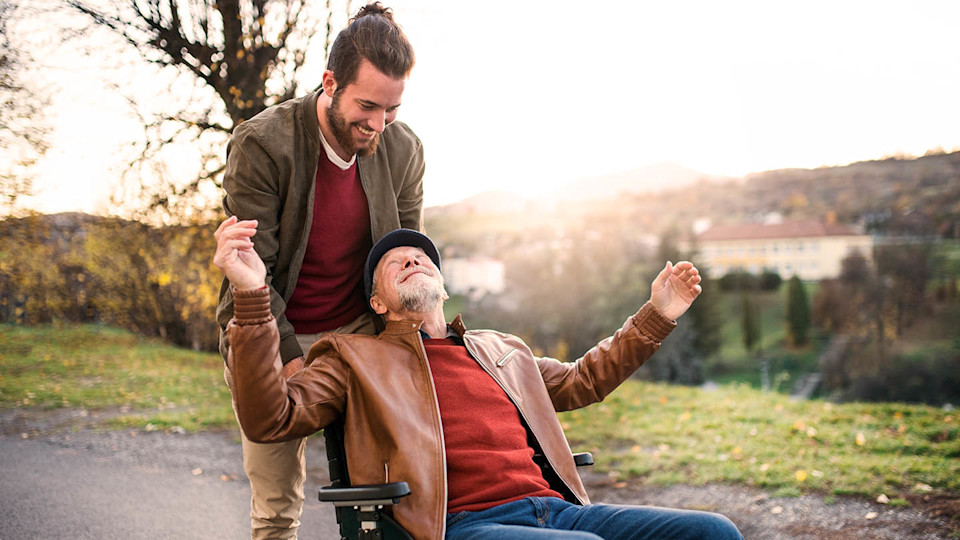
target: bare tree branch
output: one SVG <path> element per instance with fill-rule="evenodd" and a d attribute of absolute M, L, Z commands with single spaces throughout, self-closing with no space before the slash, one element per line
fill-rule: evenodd
<path fill-rule="evenodd" d="M 43 110 L 47 103 L 46 99 L 22 80 L 22 74 L 26 65 L 32 61 L 27 52 L 21 49 L 11 35 L 10 24 L 19 16 L 29 16 L 27 9 L 9 0 L 0 0 L 0 152 L 11 155 L 0 160 L 0 206 L 6 214 L 13 214 L 21 197 L 32 194 L 32 165 L 47 151 L 49 130 L 44 119 Z"/>
<path fill-rule="evenodd" d="M 118 37 L 147 62 L 163 68 L 172 68 L 183 77 L 197 81 L 197 88 L 206 89 L 183 104 L 180 110 L 151 113 L 144 117 L 145 142 L 128 169 L 136 176 L 147 166 L 155 172 L 159 170 L 152 162 L 158 160 L 163 147 L 173 144 L 210 142 L 212 133 L 216 148 L 203 150 L 204 157 L 196 179 L 186 183 L 164 180 L 160 189 L 142 184 L 141 191 L 148 196 L 150 207 L 168 209 L 174 200 L 184 200 L 208 184 L 218 185 L 223 168 L 223 146 L 232 128 L 273 104 L 287 100 L 298 94 L 301 68 L 305 65 L 309 43 L 320 27 L 319 13 L 305 0 L 125 0 L 109 3 L 104 0 L 59 0 L 68 10 L 83 16 L 91 29 L 101 28 Z M 328 23 L 326 28 L 328 42 L 333 29 Z M 135 107 L 140 105 L 136 99 L 131 99 Z"/>

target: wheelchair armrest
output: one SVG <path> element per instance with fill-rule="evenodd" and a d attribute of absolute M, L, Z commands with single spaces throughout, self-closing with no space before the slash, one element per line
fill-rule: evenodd
<path fill-rule="evenodd" d="M 590 466 L 594 465 L 594 460 L 592 454 L 589 452 L 581 452 L 579 453 L 573 453 L 572 455 L 576 467 Z M 535 453 L 533 457 L 533 461 L 540 466 L 542 470 L 547 470 L 551 468 L 549 463 L 543 454 L 539 453 Z"/>
<path fill-rule="evenodd" d="M 318 498 L 320 502 L 330 502 L 337 506 L 385 506 L 398 503 L 404 497 L 410 494 L 410 488 L 406 482 L 394 482 L 385 484 L 364 485 L 345 487 L 320 487 Z"/>
<path fill-rule="evenodd" d="M 574 453 L 573 456 L 576 467 L 593 466 L 594 464 L 594 458 L 590 452 L 582 452 L 580 453 Z"/>

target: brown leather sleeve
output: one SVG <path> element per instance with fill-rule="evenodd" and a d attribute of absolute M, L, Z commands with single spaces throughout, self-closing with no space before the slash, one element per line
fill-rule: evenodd
<path fill-rule="evenodd" d="M 647 302 L 635 315 L 628 319 L 614 335 L 605 339 L 575 362 L 564 363 L 550 358 L 537 358 L 538 366 L 556 411 L 571 410 L 601 401 L 653 355 L 658 349 L 662 340 L 675 328 L 676 322 L 665 319 Z"/>
<path fill-rule="evenodd" d="M 227 361 L 232 381 L 231 389 L 238 418 L 245 435 L 253 442 L 276 442 L 298 438 L 314 433 L 331 422 L 342 412 L 347 381 L 349 372 L 333 353 L 318 358 L 308 367 L 286 381 L 281 375 L 282 365 L 279 349 L 280 341 L 276 321 L 270 313 L 270 294 L 267 288 L 251 291 L 234 291 L 235 306 L 234 317 L 227 326 L 229 342 Z"/>

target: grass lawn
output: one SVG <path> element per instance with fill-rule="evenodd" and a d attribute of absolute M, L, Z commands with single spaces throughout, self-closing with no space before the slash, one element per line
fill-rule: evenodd
<path fill-rule="evenodd" d="M 232 427 L 236 425 L 230 402 L 230 393 L 223 380 L 223 362 L 218 354 L 189 351 L 164 344 L 158 340 L 140 338 L 129 332 L 95 325 L 26 327 L 0 325 L 0 408 L 25 407 L 45 409 L 68 407 L 91 409 L 119 409 L 111 422 L 115 426 L 163 428 L 177 426 L 189 430 Z"/>
<path fill-rule="evenodd" d="M 820 401 L 796 402 L 779 393 L 763 393 L 744 384 L 731 384 L 712 390 L 630 381 L 601 403 L 580 411 L 560 414 L 573 449 L 593 451 L 599 469 L 624 478 L 632 475 L 656 484 L 728 482 L 764 487 L 784 496 L 810 491 L 828 494 L 859 494 L 875 497 L 881 492 L 896 501 L 911 491 L 960 492 L 960 415 L 931 407 L 896 404 L 832 404 Z M 129 408 L 129 412 L 112 419 L 110 426 L 147 429 L 180 426 L 189 431 L 235 426 L 220 355 L 182 350 L 114 329 L 88 325 L 28 328 L 0 325 L 0 408 L 39 408 L 80 407 L 93 410 Z"/>
<path fill-rule="evenodd" d="M 724 385 L 715 390 L 644 383 L 630 380 L 600 404 L 560 415 L 573 449 L 593 451 L 599 468 L 620 476 L 639 476 L 656 484 L 729 482 L 768 488 L 783 496 L 810 491 L 875 496 L 883 493 L 892 498 L 915 491 L 960 492 L 960 415 L 932 407 L 901 404 L 833 404 L 821 401 L 794 401 L 783 394 L 762 392 L 743 384 Z"/>

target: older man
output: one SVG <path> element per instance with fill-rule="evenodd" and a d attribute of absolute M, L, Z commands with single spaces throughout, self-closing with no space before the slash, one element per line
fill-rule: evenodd
<path fill-rule="evenodd" d="M 329 334 L 310 347 L 306 368 L 288 379 L 283 378 L 276 322 L 270 314 L 263 267 L 250 242 L 257 222 L 238 222 L 232 217 L 217 230 L 218 247 L 215 261 L 235 289 L 235 316 L 228 326 L 229 341 L 228 366 L 232 373 L 235 405 L 245 435 L 254 441 L 275 441 L 306 436 L 343 417 L 345 424 L 345 443 L 350 478 L 355 484 L 407 481 L 413 494 L 394 508 L 394 517 L 418 539 L 472 538 L 742 538 L 734 525 L 722 515 L 656 508 L 590 504 L 555 412 L 574 409 L 602 400 L 656 351 L 660 344 L 701 291 L 697 269 L 690 263 L 667 264 L 651 285 L 651 299 L 615 333 L 572 364 L 534 356 L 519 337 L 488 330 L 466 330 L 459 316 L 448 325 L 443 314 L 444 289 L 438 250 L 426 236 L 406 228 L 389 233 L 374 246 L 366 260 L 364 280 L 371 308 L 385 320 L 385 330 L 376 336 Z M 540 450 L 555 471 L 547 479 L 533 460 L 534 448 Z"/>

